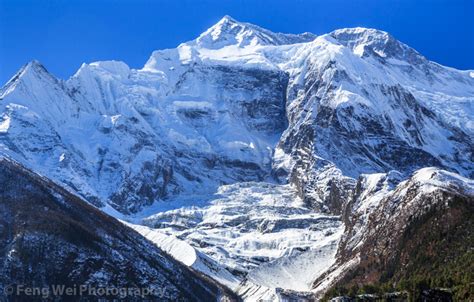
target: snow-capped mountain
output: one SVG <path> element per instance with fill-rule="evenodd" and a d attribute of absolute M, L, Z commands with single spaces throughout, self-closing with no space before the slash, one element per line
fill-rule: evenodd
<path fill-rule="evenodd" d="M 260 181 L 272 174 L 282 179 L 289 176 L 308 197 L 319 185 L 315 171 L 332 169 L 333 163 L 343 176 L 356 177 L 361 173 L 383 172 L 393 169 L 410 173 L 417 168 L 434 165 L 447 168 L 467 176 L 472 175 L 472 100 L 474 80 L 469 73 L 446 68 L 428 61 L 412 49 L 383 32 L 369 29 L 353 29 L 339 30 L 309 42 L 311 34 L 295 35 L 273 34 L 256 26 L 238 22 L 225 16 L 221 21 L 197 38 L 174 49 L 154 52 L 142 70 L 130 69 L 125 63 L 110 61 L 85 64 L 67 81 L 58 80 L 36 61 L 27 64 L 2 90 L 2 150 L 37 170 L 72 187 L 98 206 L 110 205 L 122 213 L 134 212 L 161 199 L 180 194 L 215 192 L 218 185 L 240 181 Z"/>
<path fill-rule="evenodd" d="M 154 51 L 142 69 L 132 69 L 122 62 L 106 61 L 85 64 L 68 80 L 59 80 L 36 61 L 28 63 L 0 90 L 0 152 L 75 192 L 89 202 L 114 216 L 126 221 L 161 248 L 176 252 L 175 243 L 198 255 L 192 259 L 176 255 L 177 259 L 221 282 L 248 299 L 284 297 L 290 291 L 314 291 L 314 282 L 326 273 L 334 277 L 316 286 L 320 293 L 337 281 L 347 263 L 340 254 L 348 245 L 352 251 L 365 236 L 369 217 L 399 184 L 420 169 L 433 166 L 458 176 L 466 189 L 473 186 L 468 180 L 474 176 L 474 72 L 455 70 L 430 61 L 386 32 L 363 28 L 340 29 L 326 35 L 276 33 L 226 16 L 194 40 L 181 44 L 177 48 Z"/>
<path fill-rule="evenodd" d="M 247 23 L 239 22 L 227 15 L 226 15 L 216 24 L 203 33 L 195 40 L 187 44 L 191 46 L 207 49 L 219 49 L 228 46 L 235 46 L 242 48 L 249 46 L 280 45 L 284 45 L 309 42 L 315 39 L 316 35 L 308 32 L 301 34 L 293 34 L 275 33 L 255 25 Z"/>

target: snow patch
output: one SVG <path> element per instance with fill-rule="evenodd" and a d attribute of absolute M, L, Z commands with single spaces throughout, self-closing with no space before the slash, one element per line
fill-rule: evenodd
<path fill-rule="evenodd" d="M 7 133 L 10 126 L 11 120 L 9 116 L 5 116 L 4 115 L 3 120 L 0 124 L 0 133 Z"/>

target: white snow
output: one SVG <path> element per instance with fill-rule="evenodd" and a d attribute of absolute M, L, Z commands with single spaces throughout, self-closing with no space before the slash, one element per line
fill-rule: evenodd
<path fill-rule="evenodd" d="M 246 282 L 271 289 L 276 287 L 302 291 L 309 291 L 314 280 L 334 263 L 338 243 L 344 228 L 338 216 L 329 216 L 316 213 L 306 208 L 290 186 L 261 183 L 241 183 L 220 187 L 216 196 L 203 203 L 190 200 L 188 206 L 175 202 L 176 209 L 163 211 L 145 218 L 140 222 L 157 229 L 155 233 L 165 234 L 180 238 L 202 253 L 207 255 L 220 266 L 247 273 Z M 177 254 L 175 258 L 189 265 L 196 259 L 191 250 L 183 249 L 187 255 Z M 135 223 L 140 223 L 139 216 L 146 216 L 147 210 L 134 218 Z M 148 238 L 155 238 L 141 229 L 137 229 Z"/>
<path fill-rule="evenodd" d="M 452 172 L 442 170 L 438 168 L 434 167 L 426 167 L 415 172 L 412 178 L 413 180 L 422 183 L 425 187 L 444 188 L 450 188 L 450 185 L 455 188 L 463 188 L 465 194 L 474 195 L 474 180 L 464 177 Z"/>
<path fill-rule="evenodd" d="M 8 130 L 10 126 L 10 122 L 11 120 L 9 116 L 5 116 L 4 115 L 3 120 L 0 124 L 0 133 L 6 133 Z"/>
<path fill-rule="evenodd" d="M 333 270 L 320 282 L 319 282 L 313 290 L 316 293 L 321 296 L 325 291 L 331 288 L 336 282 L 340 280 L 341 276 L 344 276 L 344 273 L 348 271 L 352 268 L 356 266 L 360 261 L 360 257 L 356 257 L 338 266 Z"/>
<path fill-rule="evenodd" d="M 237 289 L 242 280 L 239 279 L 213 260 L 204 254 L 198 251 L 189 244 L 184 241 L 179 239 L 173 235 L 168 235 L 160 230 L 150 228 L 140 225 L 136 225 L 122 221 L 124 223 L 138 232 L 168 254 L 173 256 L 177 260 L 210 277 L 233 290 Z"/>

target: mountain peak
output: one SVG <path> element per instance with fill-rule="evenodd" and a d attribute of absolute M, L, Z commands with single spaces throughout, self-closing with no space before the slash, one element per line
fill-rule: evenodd
<path fill-rule="evenodd" d="M 35 67 L 44 68 L 43 64 L 38 60 L 36 59 L 34 59 L 32 60 L 25 65 L 27 66 L 31 66 Z"/>
<path fill-rule="evenodd" d="M 218 23 L 223 22 L 227 22 L 240 23 L 232 17 L 228 15 L 224 15 L 223 17 Z"/>
<path fill-rule="evenodd" d="M 347 28 L 339 29 L 329 33 L 329 35 L 343 45 L 351 49 L 356 54 L 362 57 L 372 55 L 374 55 L 380 58 L 394 58 L 407 61 L 411 63 L 421 62 L 425 59 L 413 49 L 401 42 L 385 31 L 371 28 L 356 27 L 354 28 Z"/>
<path fill-rule="evenodd" d="M 352 48 L 362 44 L 385 43 L 391 40 L 395 40 L 391 35 L 384 31 L 376 29 L 360 27 L 356 27 L 352 28 L 346 28 L 338 29 L 328 34 L 345 46 Z"/>
<path fill-rule="evenodd" d="M 54 80 L 55 81 L 57 80 L 46 68 L 40 61 L 36 60 L 32 60 L 22 67 L 18 72 L 9 82 L 13 81 L 17 78 L 29 78 L 27 79 L 36 78 L 49 78 Z"/>
<path fill-rule="evenodd" d="M 218 21 L 218 22 L 203 33 L 195 40 L 190 43 L 194 43 L 203 48 L 214 49 L 219 49 L 226 46 L 234 45 L 241 47 L 262 45 L 279 45 L 300 43 L 307 42 L 314 40 L 316 36 L 310 33 L 296 34 L 291 34 L 275 33 L 271 31 L 252 24 L 238 21 L 230 16 L 226 15 Z"/>
<path fill-rule="evenodd" d="M 59 81 L 51 74 L 47 70 L 38 60 L 33 60 L 22 66 L 18 72 L 0 89 L 0 98 L 3 98 L 5 95 L 7 93 L 20 82 L 25 81 L 29 83 L 33 82 L 39 79 L 46 79 L 51 82 L 55 82 Z"/>
<path fill-rule="evenodd" d="M 9 83 L 14 81 L 18 79 L 19 78 L 27 76 L 33 74 L 49 74 L 49 73 L 45 67 L 37 60 L 33 60 L 22 66 L 15 76 L 14 76 L 10 79 Z"/>
<path fill-rule="evenodd" d="M 337 34 L 341 34 L 343 33 L 357 35 L 374 35 L 383 36 L 390 35 L 385 31 L 373 28 L 359 27 L 351 27 L 349 28 L 343 28 L 335 30 L 331 33 Z"/>

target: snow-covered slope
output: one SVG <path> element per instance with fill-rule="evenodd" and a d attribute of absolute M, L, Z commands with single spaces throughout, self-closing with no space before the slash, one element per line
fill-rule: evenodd
<path fill-rule="evenodd" d="M 357 28 L 340 30 L 318 38 L 313 42 L 297 49 L 291 62 L 295 62 L 297 57 L 305 59 L 298 67 L 290 70 L 290 80 L 287 105 L 289 125 L 278 145 L 280 161 L 275 161 L 275 168 L 279 175 L 286 175 L 301 188 L 302 195 L 319 208 L 321 204 L 337 209 L 338 197 L 347 198 L 341 191 L 355 183 L 336 176 L 330 187 L 320 181 L 320 175 L 332 169 L 333 164 L 346 176 L 357 178 L 361 173 L 374 173 L 398 170 L 406 175 L 415 170 L 427 166 L 437 166 L 451 169 L 466 176 L 473 176 L 473 132 L 469 125 L 473 119 L 472 104 L 474 100 L 473 80 L 468 73 L 446 68 L 427 60 L 386 33 L 375 30 Z M 323 190 L 329 187 L 336 194 L 314 196 L 313 192 Z M 449 103 L 441 101 L 449 99 Z"/>
<path fill-rule="evenodd" d="M 226 15 L 216 24 L 203 33 L 195 40 L 188 44 L 202 48 L 209 49 L 218 49 L 223 47 L 232 45 L 241 48 L 248 47 L 246 46 L 282 45 L 309 42 L 317 38 L 314 34 L 308 32 L 301 34 L 291 34 L 275 33 L 252 24 L 237 21 L 230 16 Z"/>
<path fill-rule="evenodd" d="M 176 258 L 234 288 L 235 278 L 242 283 L 237 291 L 249 299 L 282 295 L 275 288 L 298 291 L 309 290 L 314 280 L 333 264 L 342 230 L 350 221 L 355 227 L 342 238 L 353 248 L 357 247 L 368 225 L 368 217 L 397 185 L 417 170 L 431 166 L 444 169 L 467 179 L 474 177 L 474 82 L 473 71 L 459 71 L 430 61 L 386 32 L 363 28 L 342 29 L 318 37 L 309 33 L 296 35 L 276 33 L 226 16 L 194 40 L 181 44 L 177 48 L 154 51 L 141 69 L 129 68 L 124 62 L 106 61 L 85 64 L 68 80 L 56 79 L 36 60 L 27 64 L 0 91 L 0 151 L 35 171 L 63 184 L 106 212 L 136 224 L 146 224 L 148 228 L 137 226 L 137 230 L 160 246 L 176 254 Z M 176 252 L 175 244 L 189 251 L 194 257 Z M 341 273 L 345 266 L 336 266 L 333 271 Z M 178 236 L 179 242 L 162 234 Z M 209 267 L 220 266 L 217 273 Z"/>
<path fill-rule="evenodd" d="M 199 251 L 188 243 L 180 239 L 173 235 L 168 234 L 162 230 L 150 228 L 146 226 L 123 222 L 128 226 L 134 229 L 161 249 L 185 265 L 191 267 L 195 270 L 200 272 L 230 289 L 235 292 L 238 292 L 243 279 L 238 276 L 234 275 L 223 266 L 207 255 Z"/>
<path fill-rule="evenodd" d="M 246 278 L 268 287 L 277 287 L 301 290 L 309 290 L 319 271 L 314 270 L 310 273 L 302 275 L 299 269 L 304 267 L 304 259 L 311 261 L 320 258 L 317 262 L 324 266 L 330 266 L 330 260 L 326 259 L 335 253 L 338 241 L 342 233 L 342 225 L 338 216 L 331 216 L 315 213 L 304 207 L 301 201 L 290 187 L 263 183 L 243 183 L 219 188 L 217 197 L 198 208 L 191 199 L 189 206 L 158 213 L 143 219 L 142 223 L 187 241 L 204 253 L 213 257 L 222 267 L 226 267 L 235 274 L 244 276 L 248 274 Z M 270 281 L 267 276 L 272 276 Z"/>
<path fill-rule="evenodd" d="M 199 201 L 199 195 L 189 199 L 186 203 L 176 202 L 174 211 L 156 208 L 151 212 L 160 212 L 151 216 L 140 219 L 135 216 L 135 222 L 147 225 L 127 224 L 183 263 L 223 284 L 248 300 L 253 301 L 260 299 L 276 300 L 282 295 L 275 289 L 292 290 L 306 292 L 311 290 L 313 282 L 334 263 L 339 240 L 344 228 L 339 216 L 331 216 L 315 213 L 304 207 L 301 200 L 290 186 L 265 183 L 241 183 L 221 187 L 211 200 Z"/>
<path fill-rule="evenodd" d="M 1 138 L 2 151 L 78 191 L 88 200 L 99 206 L 108 203 L 122 213 L 133 212 L 160 199 L 181 193 L 214 192 L 219 184 L 241 181 L 261 180 L 270 172 L 272 149 L 286 125 L 285 110 L 285 93 L 287 77 L 282 71 L 249 70 L 238 68 L 184 66 L 178 82 L 167 85 L 167 80 L 154 73 L 131 71 L 121 62 L 102 62 L 85 65 L 67 82 L 60 81 L 51 76 L 38 62 L 30 62 L 2 89 L 2 134 Z"/>
<path fill-rule="evenodd" d="M 322 209 L 333 208 L 328 200 L 333 194 L 326 193 L 327 182 L 316 177 L 323 172 L 334 175 L 337 190 L 341 191 L 355 183 L 342 176 L 356 177 L 361 173 L 385 172 L 392 169 L 409 172 L 421 167 L 435 165 L 469 176 L 473 174 L 472 155 L 472 108 L 474 80 L 469 73 L 443 67 L 427 60 L 415 51 L 384 32 L 360 28 L 339 30 L 324 36 L 275 34 L 254 25 L 239 22 L 227 16 L 194 40 L 180 45 L 175 49 L 155 51 L 142 70 L 130 69 L 124 62 L 108 61 L 83 64 L 76 74 L 67 81 L 58 80 L 36 61 L 28 64 L 1 89 L 1 141 L 2 151 L 78 191 L 89 201 L 99 206 L 109 205 L 123 213 L 134 212 L 161 199 L 176 195 L 214 192 L 220 184 L 242 181 L 262 181 L 271 174 L 283 181 L 287 179 L 296 184 L 304 197 Z"/>

